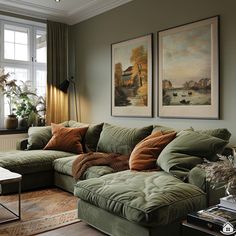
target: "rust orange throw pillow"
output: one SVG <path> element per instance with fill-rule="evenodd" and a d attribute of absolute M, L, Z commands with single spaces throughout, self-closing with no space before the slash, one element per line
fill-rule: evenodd
<path fill-rule="evenodd" d="M 176 136 L 176 132 L 174 132 L 168 133 L 163 135 L 162 132 L 155 132 L 147 137 L 136 145 L 131 154 L 129 162 L 129 166 L 131 170 L 135 170 L 139 171 L 151 169 L 155 169 L 156 167 L 156 161 L 159 155 L 166 145 L 172 141 Z"/>
<path fill-rule="evenodd" d="M 57 150 L 75 153 L 78 154 L 83 153 L 83 149 L 82 142 L 83 138 L 85 135 L 88 128 L 89 127 L 71 128 L 67 128 L 61 125 L 55 124 L 51 124 L 52 130 L 52 137 L 47 144 L 44 149 L 47 150 Z"/>

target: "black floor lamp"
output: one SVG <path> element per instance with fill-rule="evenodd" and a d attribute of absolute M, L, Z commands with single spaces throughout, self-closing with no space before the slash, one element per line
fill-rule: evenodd
<path fill-rule="evenodd" d="M 76 119 L 78 122 L 78 110 L 77 103 L 76 94 L 76 90 L 75 85 L 74 78 L 72 75 L 69 79 L 65 79 L 59 86 L 59 88 L 62 92 L 67 93 L 68 91 L 69 85 L 72 84 L 74 92 L 75 110 L 76 108 Z"/>

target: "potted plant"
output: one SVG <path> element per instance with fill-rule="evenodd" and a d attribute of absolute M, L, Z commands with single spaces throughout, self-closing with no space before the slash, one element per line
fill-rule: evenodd
<path fill-rule="evenodd" d="M 41 96 L 36 95 L 36 90 L 31 89 L 30 86 L 29 81 L 24 82 L 20 80 L 21 84 L 18 87 L 16 94 L 13 100 L 14 107 L 16 115 L 20 119 L 19 124 L 22 127 L 36 126 L 43 123 L 42 120 L 44 120 L 45 106 L 45 99 Z"/>
<path fill-rule="evenodd" d="M 45 102 L 44 97 L 36 95 L 36 90 L 33 90 L 30 88 L 29 81 L 26 82 L 20 81 L 20 85 L 16 84 L 16 80 L 11 80 L 9 72 L 6 75 L 2 69 L 2 76 L 0 80 L 0 87 L 7 99 L 9 106 L 10 110 L 10 114 L 6 120 L 5 124 L 7 129 L 17 128 L 18 124 L 18 117 L 19 119 L 19 127 L 24 128 L 31 126 L 35 126 L 39 124 L 44 125 Z M 15 122 L 13 127 L 13 118 L 17 120 L 17 123 Z"/>
<path fill-rule="evenodd" d="M 3 69 L 0 69 L 0 90 L 2 93 L 2 94 L 6 96 L 9 107 L 10 113 L 8 116 L 5 121 L 5 125 L 7 129 L 16 129 L 18 126 L 18 120 L 16 115 L 14 112 L 13 103 L 13 99 L 16 93 L 17 89 L 16 81 L 14 79 L 10 79 L 10 73 L 5 73 Z"/>

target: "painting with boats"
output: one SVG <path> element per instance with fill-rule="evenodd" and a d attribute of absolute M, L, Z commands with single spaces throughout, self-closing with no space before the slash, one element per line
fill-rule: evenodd
<path fill-rule="evenodd" d="M 219 92 L 218 46 L 218 17 L 214 17 L 207 19 L 165 30 L 159 32 L 159 112 L 160 116 L 187 117 L 202 118 L 204 116 L 211 118 L 218 118 Z"/>

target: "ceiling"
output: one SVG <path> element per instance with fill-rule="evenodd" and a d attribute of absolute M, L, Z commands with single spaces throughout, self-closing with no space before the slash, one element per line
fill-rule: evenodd
<path fill-rule="evenodd" d="M 21 14 L 31 16 L 42 19 L 48 19 L 63 22 L 70 24 L 74 24 L 90 18 L 131 1 L 133 0 L 61 0 L 60 3 L 55 2 L 55 0 L 0 0 L 0 7 L 1 11 L 5 11 L 13 13 Z"/>

